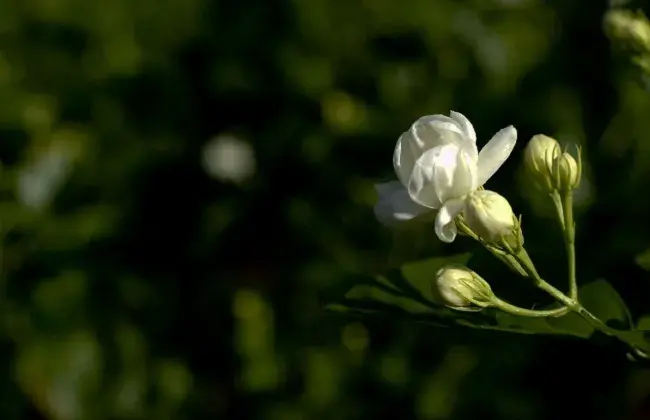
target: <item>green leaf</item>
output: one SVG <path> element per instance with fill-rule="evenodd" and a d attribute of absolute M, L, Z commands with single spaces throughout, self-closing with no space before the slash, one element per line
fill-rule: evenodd
<path fill-rule="evenodd" d="M 631 318 L 628 310 L 622 299 L 611 285 L 606 280 L 598 280 L 583 286 L 579 290 L 579 299 L 582 305 L 593 314 L 604 322 L 610 322 L 615 321 L 617 328 L 630 329 L 632 326 Z M 592 326 L 580 316 L 574 313 L 569 314 L 556 318 L 549 318 L 545 320 L 551 327 L 561 333 L 574 335 L 583 338 L 589 338 L 595 331 L 594 327 Z M 559 308 L 559 304 L 554 304 L 549 309 Z"/>
<path fill-rule="evenodd" d="M 573 312 L 571 312 L 559 317 L 547 318 L 546 321 L 549 326 L 558 333 L 576 336 L 583 338 L 589 338 L 595 331 L 594 327 L 592 326 L 579 315 Z M 559 307 L 561 305 L 553 305 L 547 309 L 554 309 Z"/>
<path fill-rule="evenodd" d="M 339 312 L 343 311 L 347 308 L 356 312 L 400 312 L 414 314 L 430 313 L 443 311 L 447 314 L 452 313 L 448 308 L 435 304 L 432 299 L 431 286 L 438 269 L 447 264 L 464 264 L 470 259 L 470 253 L 450 257 L 429 259 L 404 265 L 401 269 L 391 269 L 385 275 L 373 277 L 369 276 L 352 276 L 326 290 L 323 296 L 327 309 Z"/>
<path fill-rule="evenodd" d="M 638 349 L 647 354 L 650 354 L 650 314 L 647 314 L 638 319 L 634 331 L 625 331 L 621 333 L 621 338 L 625 339 L 630 344 L 634 346 Z"/>
<path fill-rule="evenodd" d="M 650 331 L 650 315 L 643 315 L 637 322 L 636 328 L 637 330 L 646 331 Z"/>
<path fill-rule="evenodd" d="M 499 326 L 517 331 L 524 334 L 562 334 L 555 329 L 543 318 L 533 318 L 516 316 L 501 312 L 496 312 L 496 318 Z"/>
<path fill-rule="evenodd" d="M 577 334 L 553 328 L 544 320 L 512 316 L 493 309 L 488 309 L 478 312 L 459 312 L 434 303 L 431 288 L 436 272 L 446 264 L 464 264 L 470 259 L 470 254 L 463 254 L 451 257 L 428 259 L 404 265 L 401 269 L 394 269 L 382 276 L 373 277 L 353 276 L 329 288 L 322 296 L 327 310 L 340 313 L 353 314 L 405 316 L 414 321 L 434 326 L 445 327 L 459 326 L 487 330 L 493 330 L 526 334 Z"/>
<path fill-rule="evenodd" d="M 346 292 L 344 298 L 350 300 L 367 300 L 395 306 L 405 311 L 415 313 L 420 313 L 429 312 L 431 309 L 428 302 L 419 295 L 415 298 L 407 297 L 404 292 L 393 287 L 385 277 L 379 276 L 374 282 L 360 283 Z"/>
<path fill-rule="evenodd" d="M 433 301 L 432 291 L 432 287 L 437 271 L 446 265 L 453 264 L 466 265 L 472 254 L 466 253 L 448 257 L 428 259 L 403 265 L 398 276 L 394 272 L 387 276 L 389 280 L 393 285 L 411 296 L 416 297 L 423 298 L 431 302 Z"/>
<path fill-rule="evenodd" d="M 632 319 L 628 309 L 624 301 L 612 286 L 606 281 L 601 279 L 583 286 L 579 290 L 579 299 L 583 306 L 602 321 L 609 324 L 614 320 L 614 327 L 621 329 L 633 329 L 633 324 Z"/>
<path fill-rule="evenodd" d="M 595 329 L 575 313 L 568 313 L 560 317 L 534 318 L 516 316 L 504 313 L 497 313 L 497 318 L 499 325 L 519 330 L 523 333 L 535 334 L 533 333 L 542 334 L 570 335 L 582 338 L 589 338 Z M 543 309 L 556 309 L 561 306 L 558 304 L 553 304 Z"/>
<path fill-rule="evenodd" d="M 629 343 L 635 346 L 639 349 L 646 353 L 650 353 L 650 314 L 646 314 L 637 320 L 635 328 L 633 331 L 626 331 L 621 334 Z"/>
<path fill-rule="evenodd" d="M 463 254 L 452 257 L 428 259 L 403 265 L 400 269 L 394 269 L 381 276 L 371 277 L 356 276 L 349 278 L 329 289 L 325 297 L 326 308 L 330 311 L 361 314 L 405 315 L 417 322 L 438 326 L 456 326 L 530 334 L 570 335 L 583 338 L 589 338 L 595 329 L 578 315 L 571 313 L 555 318 L 533 318 L 514 316 L 491 308 L 472 313 L 455 311 L 434 303 L 431 287 L 437 271 L 447 264 L 466 264 L 471 254 Z M 582 287 L 579 291 L 580 300 L 588 310 L 605 322 L 618 321 L 619 324 L 631 326 L 629 313 L 621 298 L 611 286 L 603 279 Z M 646 348 L 648 343 L 642 342 L 641 333 L 621 332 L 638 343 L 640 348 Z M 556 303 L 551 308 L 559 307 Z"/>
<path fill-rule="evenodd" d="M 647 354 L 650 354 L 650 314 L 647 314 L 638 319 L 634 331 L 625 331 L 621 333 L 621 337 L 625 339 L 628 343 L 633 345 Z"/>

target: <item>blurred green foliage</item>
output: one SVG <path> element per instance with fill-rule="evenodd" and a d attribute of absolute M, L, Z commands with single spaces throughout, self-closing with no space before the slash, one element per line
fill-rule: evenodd
<path fill-rule="evenodd" d="M 647 265 L 650 199 L 645 193 L 650 177 L 650 94 L 622 61 L 613 56 L 603 29 L 605 1 L 456 0 L 247 0 L 138 0 L 101 3 L 81 0 L 0 0 L 0 220 L 1 244 L 0 418 L 5 419 L 350 419 L 366 418 L 447 419 L 647 418 L 650 375 L 613 342 L 422 326 L 393 318 L 324 313 L 318 293 L 350 275 L 374 275 L 409 260 L 473 252 L 472 264 L 504 297 L 523 305 L 543 299 L 465 239 L 448 246 L 431 240 L 432 232 L 406 230 L 395 233 L 401 248 L 391 250 L 394 237 L 372 217 L 373 182 L 392 177 L 391 154 L 398 135 L 419 116 L 458 110 L 475 124 L 481 145 L 502 126 L 516 125 L 521 139 L 513 155 L 489 186 L 509 198 L 516 211 L 523 213 L 527 247 L 546 278 L 563 280 L 564 259 L 550 209 L 533 197 L 519 169 L 524 142 L 539 132 L 584 147 L 586 161 L 583 185 L 578 197 L 578 274 L 582 285 L 604 277 L 623 298 L 640 328 L 646 329 L 650 280 Z"/>

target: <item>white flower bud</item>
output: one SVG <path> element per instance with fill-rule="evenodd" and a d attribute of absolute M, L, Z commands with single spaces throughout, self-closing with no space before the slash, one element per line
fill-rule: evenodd
<path fill-rule="evenodd" d="M 569 191 L 575 189 L 578 185 L 580 181 L 580 166 L 576 161 L 569 153 L 566 152 L 556 158 L 555 167 L 556 172 L 555 176 L 558 189 L 564 191 Z"/>
<path fill-rule="evenodd" d="M 484 307 L 489 306 L 494 295 L 488 283 L 467 267 L 456 265 L 452 265 L 441 268 L 437 273 L 435 283 L 433 287 L 433 296 L 442 304 L 454 309 L 470 311 L 475 310 L 479 310 Z"/>
<path fill-rule="evenodd" d="M 498 242 L 503 238 L 509 239 L 518 237 L 518 225 L 517 220 L 509 203 L 504 197 L 495 192 L 487 190 L 478 190 L 468 195 L 463 213 L 465 222 L 470 229 L 486 242 Z"/>
<path fill-rule="evenodd" d="M 526 168 L 533 180 L 544 190 L 551 191 L 554 189 L 553 175 L 553 162 L 560 154 L 560 144 L 554 139 L 543 134 L 539 134 L 532 137 L 525 149 L 524 156 L 524 163 Z"/>

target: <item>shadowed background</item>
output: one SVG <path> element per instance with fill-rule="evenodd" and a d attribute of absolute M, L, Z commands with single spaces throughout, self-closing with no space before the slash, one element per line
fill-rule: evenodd
<path fill-rule="evenodd" d="M 579 282 L 607 278 L 629 304 L 635 318 L 650 311 L 649 238 L 650 94 L 611 49 L 602 29 L 605 1 L 477 0 L 247 0 L 119 0 L 103 3 L 80 0 L 0 0 L 0 217 L 1 244 L 0 415 L 2 419 L 371 419 L 378 418 L 432 420 L 469 418 L 527 420 L 582 417 L 593 419 L 650 418 L 634 413 L 650 393 L 650 372 L 625 358 L 625 350 L 613 342 L 424 327 L 389 318 L 351 318 L 324 312 L 318 297 L 320 290 L 348 273 L 374 273 L 386 268 L 394 237 L 373 218 L 374 182 L 393 179 L 391 157 L 397 137 L 419 116 L 457 110 L 473 121 L 481 147 L 498 130 L 512 123 L 520 138 L 511 158 L 488 183 L 523 214 L 526 245 L 543 273 L 564 289 L 564 260 L 560 234 L 548 205 L 531 196 L 520 171 L 522 150 L 531 135 L 543 133 L 584 148 L 585 174 L 576 198 Z M 504 297 L 522 304 L 541 296 L 486 256 L 480 271 Z M 449 245 L 406 237 L 411 258 L 479 250 L 467 239 Z"/>

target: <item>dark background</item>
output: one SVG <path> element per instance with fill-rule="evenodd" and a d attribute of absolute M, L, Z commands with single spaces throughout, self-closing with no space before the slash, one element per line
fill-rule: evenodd
<path fill-rule="evenodd" d="M 498 130 L 512 123 L 520 139 L 513 155 L 488 184 L 524 215 L 525 244 L 543 273 L 561 287 L 565 269 L 560 236 L 548 205 L 534 199 L 519 175 L 522 149 L 533 134 L 542 133 L 584 147 L 585 171 L 576 199 L 579 283 L 605 278 L 621 293 L 636 318 L 649 311 L 650 276 L 635 259 L 649 248 L 650 96 L 602 31 L 605 1 L 477 0 L 223 0 L 118 0 L 104 3 L 81 0 L 0 0 L 0 213 L 2 240 L 0 360 L 0 419 L 211 419 L 215 418 L 294 419 L 605 419 L 650 418 L 650 412 L 634 414 L 650 393 L 650 372 L 625 358 L 625 349 L 610 341 L 429 328 L 386 318 L 351 319 L 323 312 L 318 292 L 347 273 L 374 273 L 384 268 L 394 237 L 373 218 L 374 182 L 393 178 L 391 156 L 398 135 L 420 116 L 459 110 L 473 122 L 482 145 Z M 524 302 L 532 291 L 487 257 L 480 273 L 510 300 Z M 416 256 L 450 255 L 477 247 L 461 239 L 450 246 L 435 242 Z"/>

